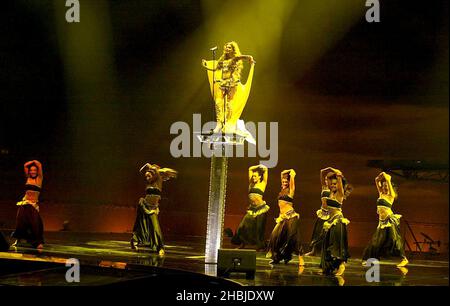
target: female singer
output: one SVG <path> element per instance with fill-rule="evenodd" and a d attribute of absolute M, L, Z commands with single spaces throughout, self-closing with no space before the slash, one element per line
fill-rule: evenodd
<path fill-rule="evenodd" d="M 232 41 L 225 44 L 223 48 L 223 53 L 217 62 L 202 60 L 202 64 L 208 71 L 208 76 L 213 97 L 215 102 L 216 118 L 217 124 L 213 132 L 214 133 L 222 132 L 227 133 L 235 132 L 237 122 L 244 108 L 248 98 L 251 86 L 255 62 L 252 56 L 248 55 L 242 55 L 236 42 Z M 246 84 L 241 84 L 241 72 L 243 68 L 243 60 L 248 60 L 251 65 L 249 75 Z"/>

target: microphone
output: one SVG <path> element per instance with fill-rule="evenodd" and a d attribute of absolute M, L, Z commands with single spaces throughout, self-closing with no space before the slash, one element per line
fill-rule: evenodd
<path fill-rule="evenodd" d="M 219 48 L 217 46 L 213 46 L 215 47 L 210 48 L 210 51 L 215 51 Z"/>

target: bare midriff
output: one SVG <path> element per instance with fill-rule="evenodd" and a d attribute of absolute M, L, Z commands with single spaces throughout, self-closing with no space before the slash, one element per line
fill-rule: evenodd
<path fill-rule="evenodd" d="M 38 201 L 40 192 L 36 191 L 28 190 L 25 193 L 25 195 L 24 200 L 27 201 L 34 203 L 37 203 Z"/>
<path fill-rule="evenodd" d="M 279 200 L 278 203 L 280 211 L 280 214 L 285 214 L 291 210 L 293 209 L 292 203 L 287 201 L 281 200 Z"/>
<path fill-rule="evenodd" d="M 263 196 L 259 194 L 254 193 L 250 193 L 249 196 L 249 201 L 250 205 L 254 206 L 258 206 L 266 204 L 265 203 L 263 199 Z"/>
<path fill-rule="evenodd" d="M 145 200 L 148 204 L 153 205 L 158 205 L 161 197 L 158 195 L 146 195 L 145 198 Z"/>
<path fill-rule="evenodd" d="M 392 210 L 390 208 L 383 206 L 377 206 L 377 211 L 380 220 L 384 220 L 392 214 L 393 214 Z"/>

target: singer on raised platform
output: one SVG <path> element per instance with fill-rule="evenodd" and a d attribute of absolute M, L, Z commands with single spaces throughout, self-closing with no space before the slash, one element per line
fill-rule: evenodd
<path fill-rule="evenodd" d="M 215 102 L 216 118 L 217 124 L 213 132 L 235 133 L 237 128 L 237 123 L 244 108 L 248 98 L 250 91 L 255 62 L 252 56 L 248 55 L 242 55 L 236 42 L 232 41 L 225 44 L 223 48 L 223 52 L 219 59 L 210 61 L 202 60 L 202 64 L 208 71 L 208 77 L 213 98 Z M 243 60 L 247 60 L 251 64 L 248 78 L 246 84 L 241 84 L 241 72 L 243 68 Z"/>

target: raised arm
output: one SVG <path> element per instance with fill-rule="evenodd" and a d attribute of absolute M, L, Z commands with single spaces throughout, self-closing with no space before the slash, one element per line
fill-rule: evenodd
<path fill-rule="evenodd" d="M 236 56 L 235 59 L 238 60 L 248 60 L 251 64 L 255 64 L 256 62 L 253 58 L 253 56 L 249 55 L 239 55 L 241 56 Z"/>
<path fill-rule="evenodd" d="M 163 178 L 160 172 L 160 166 L 155 164 L 149 164 L 149 170 L 153 170 L 153 171 L 155 174 L 156 178 L 156 182 L 159 188 L 162 189 L 162 186 Z"/>
<path fill-rule="evenodd" d="M 341 203 L 342 203 L 345 197 L 345 193 L 343 183 L 343 174 L 340 170 L 330 167 L 329 168 L 329 172 L 333 172 L 336 177 L 337 181 L 337 190 L 335 196 L 336 199 Z"/>
<path fill-rule="evenodd" d="M 322 188 L 323 189 L 321 190 L 328 189 L 328 187 L 326 183 L 326 177 L 329 172 L 333 170 L 332 169 L 331 167 L 326 167 L 328 168 L 321 169 L 320 172 L 320 180 Z"/>
<path fill-rule="evenodd" d="M 375 179 L 375 183 L 379 194 L 381 197 L 382 192 L 382 188 L 383 174 L 385 172 L 381 172 Z"/>
<path fill-rule="evenodd" d="M 29 166 L 33 164 L 35 162 L 33 161 L 29 161 L 25 163 L 24 166 L 24 172 L 26 177 L 28 177 Z"/>
<path fill-rule="evenodd" d="M 251 180 L 253 175 L 253 171 L 259 166 L 251 166 L 250 168 L 249 166 L 248 173 L 248 177 L 249 185 L 251 184 Z"/>
<path fill-rule="evenodd" d="M 24 164 L 24 168 L 25 176 L 28 177 L 29 173 L 29 167 L 33 165 L 36 166 L 37 170 L 37 177 L 41 179 L 43 178 L 43 170 L 42 165 L 39 161 L 35 160 L 31 160 L 33 161 L 29 161 Z"/>
<path fill-rule="evenodd" d="M 345 197 L 345 194 L 343 186 L 343 173 L 338 170 L 339 172 L 336 173 L 337 181 L 337 188 L 336 197 L 339 202 L 342 203 Z"/>
<path fill-rule="evenodd" d="M 291 169 L 287 171 L 289 171 L 290 178 L 289 187 L 289 194 L 291 198 L 293 198 L 295 193 L 295 180 L 296 172 L 292 169 Z"/>
<path fill-rule="evenodd" d="M 42 165 L 39 161 L 35 160 L 32 162 L 34 162 L 37 168 L 38 176 L 38 177 L 42 179 L 43 177 L 43 170 Z"/>
<path fill-rule="evenodd" d="M 396 198 L 396 194 L 395 190 L 392 185 L 391 180 L 391 176 L 388 174 L 384 172 L 382 172 L 384 178 L 387 183 L 389 191 L 389 196 L 391 196 L 393 200 L 394 199 Z"/>
<path fill-rule="evenodd" d="M 141 167 L 139 171 L 144 174 L 148 171 L 152 170 L 152 171 L 156 176 L 156 180 L 159 186 L 163 186 L 162 185 L 163 178 L 160 172 L 161 169 L 159 165 L 147 163 Z M 165 172 L 164 170 L 163 172 Z"/>
<path fill-rule="evenodd" d="M 151 166 L 149 163 L 147 163 L 143 165 L 139 170 L 140 173 L 143 173 L 144 171 L 145 170 Z"/>
<path fill-rule="evenodd" d="M 289 174 L 289 170 L 283 170 L 280 175 L 280 179 L 282 180 L 284 175 Z"/>
<path fill-rule="evenodd" d="M 266 186 L 268 182 L 268 168 L 266 166 L 262 165 L 259 166 L 263 169 L 263 182 Z"/>

